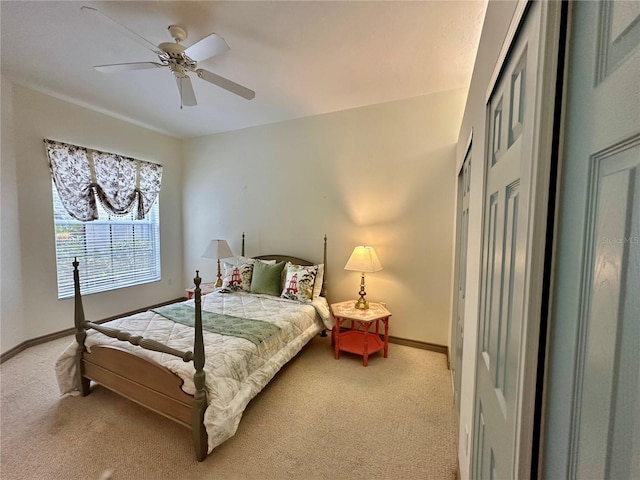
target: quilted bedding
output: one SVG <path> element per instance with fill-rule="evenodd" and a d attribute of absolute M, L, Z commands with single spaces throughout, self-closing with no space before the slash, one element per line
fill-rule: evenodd
<path fill-rule="evenodd" d="M 310 303 L 301 303 L 271 296 L 242 293 L 223 293 L 215 292 L 202 297 L 202 310 L 240 317 L 266 321 L 280 327 L 276 348 L 260 349 L 252 342 L 243 338 L 204 331 L 206 385 L 208 397 L 208 405 L 205 415 L 209 452 L 235 434 L 243 412 L 250 400 L 265 387 L 282 366 L 297 354 L 306 343 L 324 328 L 332 329 L 332 320 L 326 300 L 322 296 Z M 180 350 L 193 350 L 194 328 L 170 320 L 152 311 L 148 311 L 103 324 L 158 341 Z M 193 380 L 194 368 L 192 362 L 185 363 L 178 357 L 151 351 L 106 336 L 89 329 L 85 345 L 90 352 L 92 345 L 115 345 L 134 352 L 166 367 L 184 380 L 183 390 L 192 395 L 195 391 Z M 79 387 L 76 383 L 74 358 L 77 345 L 73 341 L 56 362 L 56 372 L 61 393 L 77 393 Z M 187 300 L 184 304 L 193 305 L 195 300 Z"/>

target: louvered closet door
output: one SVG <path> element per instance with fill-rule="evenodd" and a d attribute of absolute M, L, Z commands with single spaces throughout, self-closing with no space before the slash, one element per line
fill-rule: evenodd
<path fill-rule="evenodd" d="M 534 3 L 529 9 L 504 61 L 498 78 L 487 104 L 487 137 L 485 155 L 485 181 L 482 258 L 474 420 L 473 479 L 516 479 L 518 432 L 521 398 L 520 376 L 523 363 L 523 340 L 525 304 L 525 271 L 530 210 L 529 200 L 532 168 L 540 17 L 540 4 Z"/>

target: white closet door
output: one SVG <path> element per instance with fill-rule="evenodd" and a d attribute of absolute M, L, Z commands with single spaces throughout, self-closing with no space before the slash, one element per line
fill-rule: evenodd
<path fill-rule="evenodd" d="M 542 319 L 541 304 L 545 296 L 547 229 L 556 111 L 556 95 L 562 8 L 562 2 L 521 2 L 517 9 L 487 91 L 485 156 L 484 160 L 485 180 L 483 214 L 483 235 L 478 322 L 472 465 L 474 479 L 517 479 L 531 477 L 537 438 L 534 438 L 536 389 L 541 387 L 538 381 L 539 350 Z"/>
<path fill-rule="evenodd" d="M 451 337 L 451 366 L 454 390 L 454 402 L 458 415 L 460 414 L 460 397 L 461 389 L 464 325 L 467 267 L 470 185 L 471 161 L 471 148 L 469 148 L 458 177 L 457 229 L 456 238 L 455 288 Z"/>
<path fill-rule="evenodd" d="M 534 129 L 540 19 L 540 8 L 535 4 L 528 11 L 519 32 L 513 41 L 487 105 L 488 136 L 485 157 L 485 182 L 481 292 L 478 337 L 474 434 L 474 479 L 507 479 L 516 477 L 518 423 L 521 412 L 520 376 L 523 366 L 523 336 L 525 317 L 525 288 L 527 241 L 529 236 L 530 194 L 532 179 Z"/>
<path fill-rule="evenodd" d="M 597 479 L 623 479 L 640 478 L 640 1 L 607 1 L 603 2 L 574 2 L 572 6 L 568 72 L 565 149 L 561 172 L 562 180 L 559 195 L 559 214 L 551 330 L 550 373 L 544 467 L 546 478 Z"/>

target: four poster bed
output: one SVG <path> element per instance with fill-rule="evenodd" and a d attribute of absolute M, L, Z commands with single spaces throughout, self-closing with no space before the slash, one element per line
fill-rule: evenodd
<path fill-rule="evenodd" d="M 218 445 L 234 435 L 243 412 L 250 400 L 263 389 L 284 364 L 294 357 L 312 337 L 332 327 L 332 320 L 324 294 L 324 266 L 326 262 L 326 235 L 324 239 L 324 261 L 319 266 L 300 258 L 278 255 L 266 255 L 250 258 L 244 257 L 244 234 L 242 235 L 242 257 L 237 257 L 235 264 L 225 264 L 225 281 L 222 288 L 206 295 L 201 294 L 198 271 L 195 278 L 195 294 L 193 299 L 99 324 L 85 320 L 80 290 L 78 262 L 74 260 L 75 306 L 75 342 L 68 347 L 55 364 L 61 393 L 88 395 L 91 380 L 191 429 L 197 458 L 200 462 Z M 269 291 L 262 282 L 266 277 L 272 280 L 277 277 L 277 291 Z"/>

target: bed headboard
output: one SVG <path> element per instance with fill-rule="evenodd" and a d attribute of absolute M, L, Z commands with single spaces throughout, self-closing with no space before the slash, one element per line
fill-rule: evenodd
<path fill-rule="evenodd" d="M 294 264 L 305 266 L 315 265 L 313 263 L 308 261 L 297 257 L 280 255 L 262 255 L 258 256 L 254 256 L 253 258 L 263 260 L 275 260 L 277 263 L 282 261 L 286 262 L 288 261 Z"/>
<path fill-rule="evenodd" d="M 264 260 L 275 260 L 276 262 L 287 261 L 297 265 L 308 266 L 315 265 L 315 263 L 298 257 L 275 254 L 269 254 L 267 255 L 252 256 L 254 258 Z M 321 296 L 326 296 L 327 274 L 327 237 L 325 233 L 324 237 L 323 254 L 324 272 L 322 290 Z M 242 238 L 242 251 L 241 255 L 245 257 L 245 234 L 243 231 Z"/>

